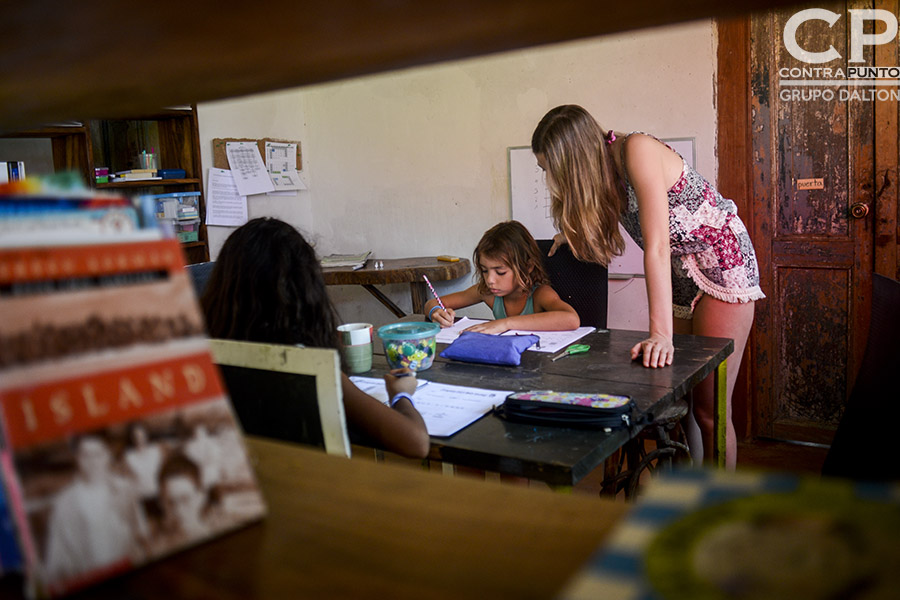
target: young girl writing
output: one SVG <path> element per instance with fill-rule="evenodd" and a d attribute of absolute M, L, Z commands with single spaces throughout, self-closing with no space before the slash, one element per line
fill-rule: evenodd
<path fill-rule="evenodd" d="M 550 330 L 569 330 L 579 328 L 580 320 L 575 310 L 561 299 L 549 284 L 543 265 L 543 258 L 535 240 L 524 226 L 516 221 L 507 221 L 494 226 L 483 235 L 474 252 L 473 260 L 477 270 L 477 283 L 466 290 L 441 297 L 446 309 L 442 309 L 434 298 L 425 304 L 427 317 L 445 328 L 454 323 L 455 310 L 483 302 L 493 310 L 494 320 L 470 327 L 471 331 L 499 334 L 511 329 Z"/>
<path fill-rule="evenodd" d="M 332 348 L 339 349 L 336 313 L 327 295 L 319 262 L 313 249 L 295 228 L 277 219 L 259 218 L 252 220 L 232 233 L 222 247 L 201 301 L 207 320 L 209 335 L 215 338 Z M 399 370 L 384 376 L 392 408 L 388 408 L 356 387 L 345 374 L 341 375 L 343 400 L 349 428 L 389 450 L 406 456 L 420 458 L 427 455 L 430 444 L 424 421 L 410 400 L 416 388 L 415 377 L 397 377 Z"/>
<path fill-rule="evenodd" d="M 649 303 L 649 336 L 631 349 L 632 360 L 641 357 L 644 367 L 663 367 L 671 364 L 674 356 L 673 333 L 685 333 L 734 339 L 734 351 L 728 364 L 727 392 L 729 413 L 726 464 L 733 469 L 736 459 L 736 442 L 730 414 L 731 395 L 754 314 L 754 301 L 765 297 L 760 288 L 756 257 L 746 229 L 737 216 L 735 203 L 722 197 L 703 177 L 687 165 L 680 155 L 652 136 L 640 133 L 624 134 L 602 130 L 592 116 L 580 106 L 567 105 L 554 108 L 543 117 L 532 135 L 532 149 L 545 173 L 551 196 L 551 210 L 559 231 L 551 255 L 559 243 L 567 242 L 577 258 L 606 264 L 625 249 L 618 227 L 619 221 L 644 251 L 644 265 Z M 702 458 L 702 450 L 711 455 L 713 432 L 713 393 L 711 376 L 694 391 L 693 413 L 700 431 L 689 422 L 688 431 L 695 458 Z"/>

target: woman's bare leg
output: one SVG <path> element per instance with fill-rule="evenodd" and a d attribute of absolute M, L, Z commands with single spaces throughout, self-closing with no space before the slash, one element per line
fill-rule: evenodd
<path fill-rule="evenodd" d="M 690 393 L 688 397 L 689 407 L 689 412 L 683 419 L 682 423 L 690 452 L 694 465 L 698 466 L 702 465 L 704 457 L 703 437 L 693 413 L 693 403 Z M 692 321 L 673 317 L 674 334 L 692 334 Z"/>
<path fill-rule="evenodd" d="M 689 333 L 682 330 L 685 323 L 689 324 L 691 334 L 704 336 L 728 338 L 734 339 L 734 352 L 728 357 L 727 372 L 727 435 L 726 468 L 733 470 L 736 464 L 736 438 L 731 413 L 732 396 L 741 361 L 754 316 L 754 303 L 729 303 L 718 300 L 708 295 L 703 295 L 695 307 L 692 321 L 676 319 L 675 328 L 676 333 Z M 711 375 L 694 388 L 692 411 L 702 437 L 703 456 L 711 458 L 713 454 L 714 375 Z M 689 443 L 694 444 L 690 432 L 690 423 L 688 423 Z"/>

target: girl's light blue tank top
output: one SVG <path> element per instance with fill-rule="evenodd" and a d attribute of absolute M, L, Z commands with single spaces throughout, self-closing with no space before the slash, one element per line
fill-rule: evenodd
<path fill-rule="evenodd" d="M 494 319 L 502 319 L 507 317 L 503 298 L 495 296 L 494 302 L 492 308 Z M 529 315 L 534 313 L 533 306 L 533 289 L 532 292 L 528 297 L 524 308 L 521 315 Z"/>

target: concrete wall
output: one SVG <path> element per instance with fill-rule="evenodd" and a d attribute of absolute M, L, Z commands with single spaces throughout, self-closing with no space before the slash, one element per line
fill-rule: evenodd
<path fill-rule="evenodd" d="M 682 25 L 630 33 L 401 71 L 252 97 L 203 104 L 198 107 L 204 174 L 211 163 L 211 140 L 216 137 L 270 137 L 296 139 L 302 143 L 303 177 L 310 188 L 295 197 L 250 197 L 250 216 L 272 215 L 293 223 L 314 242 L 320 254 L 369 250 L 381 258 L 446 254 L 468 257 L 485 229 L 510 216 L 507 174 L 507 147 L 528 145 L 533 128 L 546 111 L 561 103 L 583 104 L 607 129 L 649 131 L 660 137 L 696 137 L 698 170 L 716 180 L 714 87 L 716 30 L 710 20 Z M 646 312 L 641 313 L 643 279 L 612 284 L 610 322 L 615 327 L 646 329 Z M 395 318 L 361 288 L 342 286 L 329 288 L 343 319 L 383 324 Z M 387 286 L 384 291 L 402 307 L 410 308 L 407 285 Z M 230 230 L 210 227 L 211 252 L 214 257 Z M 435 285 L 442 294 L 471 284 L 469 277 Z M 487 316 L 481 308 L 470 311 L 471 316 Z"/>

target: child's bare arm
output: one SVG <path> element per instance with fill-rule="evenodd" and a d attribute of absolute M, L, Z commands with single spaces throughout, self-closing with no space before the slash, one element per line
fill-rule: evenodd
<path fill-rule="evenodd" d="M 563 301 L 549 285 L 542 285 L 535 291 L 533 299 L 534 314 L 508 317 L 491 321 L 474 326 L 469 330 L 487 333 L 502 333 L 508 330 L 514 329 L 540 331 L 557 331 L 572 330 L 580 327 L 580 319 L 576 311 L 567 303 Z"/>
<path fill-rule="evenodd" d="M 446 310 L 440 308 L 436 299 L 432 299 L 426 302 L 424 309 L 426 314 L 433 322 L 437 323 L 442 327 L 448 327 L 453 325 L 455 316 L 455 309 L 463 308 L 474 305 L 483 300 L 482 296 L 477 292 L 477 288 L 473 285 L 465 290 L 459 292 L 455 292 L 441 297 Z"/>
<path fill-rule="evenodd" d="M 388 408 L 355 386 L 346 375 L 342 374 L 341 379 L 344 405 L 348 423 L 356 429 L 386 449 L 411 458 L 424 458 L 429 451 L 430 443 L 425 424 L 420 414 L 408 400 L 403 399 L 399 401 L 394 409 Z M 413 393 L 415 389 L 415 378 L 409 379 Z M 395 379 L 391 374 L 384 378 Z M 389 386 L 388 391 L 393 391 Z"/>
<path fill-rule="evenodd" d="M 561 299 L 555 290 L 550 286 L 545 284 L 538 287 L 533 296 L 534 314 L 511 317 L 512 323 L 509 329 L 526 329 L 550 331 L 557 330 L 572 330 L 580 327 L 580 318 L 573 307 Z"/>

